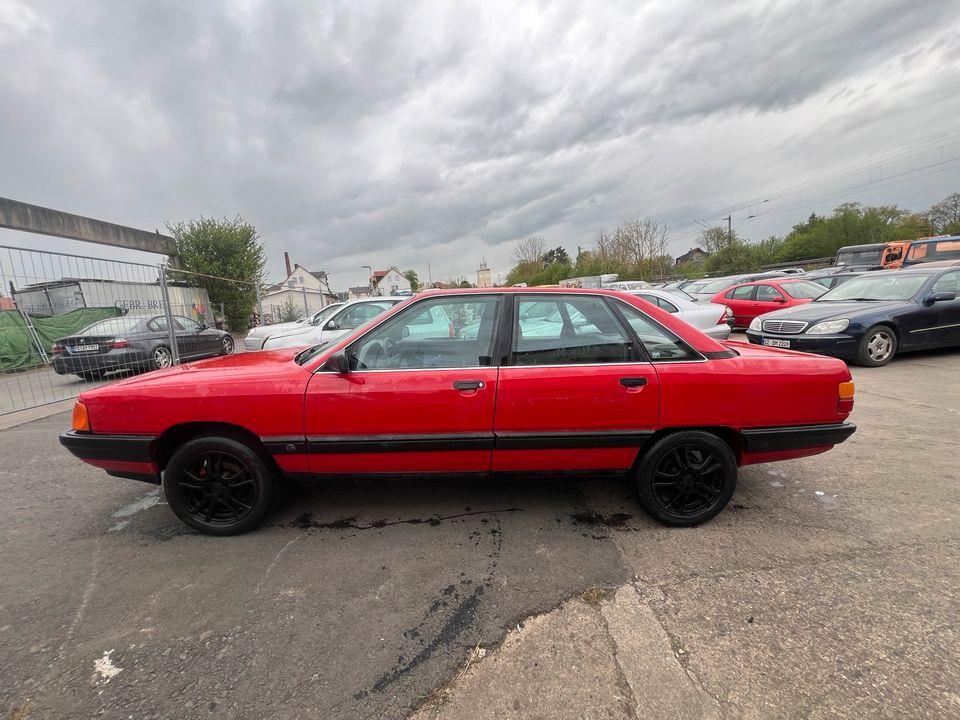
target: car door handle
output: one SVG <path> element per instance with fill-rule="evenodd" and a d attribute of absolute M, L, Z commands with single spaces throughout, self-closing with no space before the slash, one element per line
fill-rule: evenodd
<path fill-rule="evenodd" d="M 457 390 L 477 390 L 485 388 L 485 382 L 478 380 L 465 380 L 461 381 L 453 381 L 453 388 Z"/>
<path fill-rule="evenodd" d="M 647 384 L 648 381 L 646 377 L 621 377 L 619 381 L 622 386 L 630 388 L 631 387 L 641 387 Z"/>

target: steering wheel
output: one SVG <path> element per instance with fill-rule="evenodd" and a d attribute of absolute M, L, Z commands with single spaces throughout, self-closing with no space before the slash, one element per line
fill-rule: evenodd
<path fill-rule="evenodd" d="M 387 354 L 384 343 L 379 340 L 370 340 L 362 349 L 358 357 L 358 366 L 362 369 L 374 369 L 386 365 Z"/>

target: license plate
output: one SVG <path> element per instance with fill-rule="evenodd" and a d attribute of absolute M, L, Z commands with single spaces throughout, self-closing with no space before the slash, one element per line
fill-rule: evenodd
<path fill-rule="evenodd" d="M 768 338 L 762 338 L 761 343 L 762 345 L 780 348 L 790 348 L 790 340 L 784 340 Z"/>
<path fill-rule="evenodd" d="M 94 352 L 99 351 L 100 347 L 99 344 L 93 344 L 89 345 L 81 345 L 72 347 L 73 352 L 77 353 L 90 352 Z"/>

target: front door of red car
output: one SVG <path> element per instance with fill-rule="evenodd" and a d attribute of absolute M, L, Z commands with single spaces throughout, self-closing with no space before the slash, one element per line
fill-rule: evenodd
<path fill-rule="evenodd" d="M 775 286 L 767 284 L 756 285 L 755 300 L 751 305 L 745 318 L 745 325 L 749 326 L 750 322 L 754 317 L 780 309 L 785 308 L 788 304 L 788 300 Z"/>
<path fill-rule="evenodd" d="M 582 294 L 517 295 L 513 311 L 512 342 L 509 364 L 500 370 L 495 429 L 494 470 L 508 472 L 625 470 L 631 466 L 640 447 L 657 424 L 660 386 L 653 365 L 643 360 L 629 332 L 622 326 L 604 297 Z"/>
<path fill-rule="evenodd" d="M 350 370 L 346 374 L 321 370 L 313 374 L 306 390 L 304 424 L 311 473 L 317 475 L 339 474 L 458 473 L 490 472 L 493 443 L 493 420 L 499 372 L 492 359 L 492 345 L 501 297 L 495 295 L 437 296 L 414 303 L 355 341 L 345 351 Z M 423 335 L 424 318 L 430 318 L 439 307 L 451 322 L 437 325 L 434 335 Z"/>

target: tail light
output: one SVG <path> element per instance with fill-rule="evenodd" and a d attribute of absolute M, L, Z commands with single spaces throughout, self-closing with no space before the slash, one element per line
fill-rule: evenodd
<path fill-rule="evenodd" d="M 848 381 L 839 383 L 838 391 L 837 410 L 838 413 L 848 413 L 853 410 L 854 404 L 855 386 L 853 382 Z"/>
<path fill-rule="evenodd" d="M 55 342 L 52 346 L 51 350 L 52 354 L 63 354 L 64 348 L 60 344 Z"/>
<path fill-rule="evenodd" d="M 724 306 L 724 311 L 721 315 L 716 324 L 719 325 L 727 324 L 728 319 L 733 316 L 732 310 L 728 306 Z"/>
<path fill-rule="evenodd" d="M 127 339 L 121 338 L 113 338 L 115 339 L 108 340 L 105 344 L 108 350 L 111 349 L 116 349 L 125 348 L 129 347 L 129 343 Z"/>

